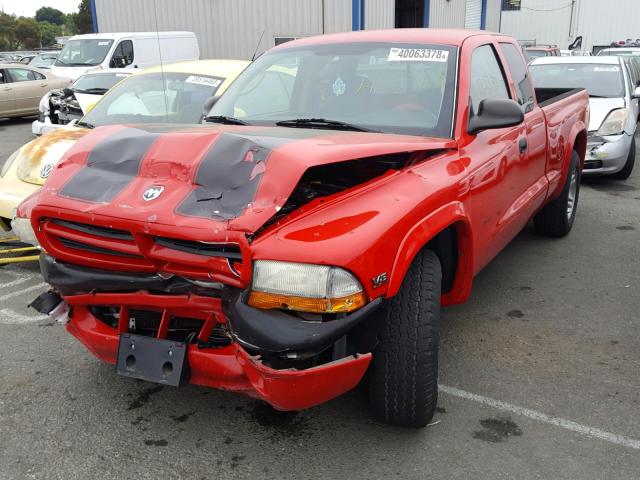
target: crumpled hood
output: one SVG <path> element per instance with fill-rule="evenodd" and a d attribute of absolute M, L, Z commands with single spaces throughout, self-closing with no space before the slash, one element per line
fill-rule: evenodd
<path fill-rule="evenodd" d="M 42 185 L 51 172 L 53 167 L 75 143 L 79 139 L 90 131 L 86 129 L 69 127 L 56 129 L 44 134 L 21 147 L 16 161 L 16 172 L 19 179 L 25 182 L 40 185 Z"/>
<path fill-rule="evenodd" d="M 588 131 L 597 131 L 600 127 L 608 115 L 612 110 L 625 107 L 625 102 L 623 98 L 595 98 L 591 97 L 589 100 L 590 114 L 590 119 L 588 129 Z"/>
<path fill-rule="evenodd" d="M 107 126 L 93 130 L 71 148 L 49 178 L 37 203 L 90 214 L 182 227 L 225 229 L 254 232 L 280 210 L 306 170 L 313 166 L 387 154 L 452 148 L 457 145 L 451 140 L 389 134 L 287 128 L 281 127 L 153 125 L 152 126 Z"/>

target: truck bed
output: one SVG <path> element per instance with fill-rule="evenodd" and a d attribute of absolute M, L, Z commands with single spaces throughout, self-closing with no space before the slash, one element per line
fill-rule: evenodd
<path fill-rule="evenodd" d="M 534 88 L 537 100 L 540 107 L 544 107 L 552 104 L 563 99 L 573 95 L 584 90 L 580 88 Z"/>

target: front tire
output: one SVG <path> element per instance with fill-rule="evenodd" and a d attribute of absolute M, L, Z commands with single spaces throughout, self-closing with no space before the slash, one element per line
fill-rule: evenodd
<path fill-rule="evenodd" d="M 389 300 L 379 314 L 383 316 L 378 346 L 375 350 L 369 374 L 369 397 L 373 414 L 382 421 L 398 426 L 420 428 L 426 426 L 432 418 L 436 407 L 438 391 L 437 380 L 440 319 L 441 265 L 435 253 L 429 250 L 423 250 L 416 256 L 407 273 L 398 294 Z"/>
<path fill-rule="evenodd" d="M 573 151 L 569 166 L 567 177 L 562 191 L 559 197 L 547 204 L 534 218 L 534 226 L 537 232 L 546 236 L 559 238 L 567 235 L 572 228 L 576 213 L 579 197 L 581 172 L 580 171 L 580 160 L 577 152 Z"/>
<path fill-rule="evenodd" d="M 610 178 L 624 180 L 628 178 L 631 174 L 633 170 L 635 162 L 636 152 L 636 144 L 635 137 L 633 137 L 628 156 L 625 164 L 623 168 L 619 171 L 611 175 Z"/>

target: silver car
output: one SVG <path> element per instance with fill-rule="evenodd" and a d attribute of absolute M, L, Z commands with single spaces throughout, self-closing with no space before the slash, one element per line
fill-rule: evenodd
<path fill-rule="evenodd" d="M 583 175 L 605 175 L 620 179 L 627 179 L 634 168 L 636 146 L 635 135 L 639 114 L 640 89 L 634 85 L 628 63 L 618 56 L 593 56 L 589 57 L 548 57 L 535 59 L 529 67 L 536 88 L 548 89 L 574 87 L 587 89 L 590 96 L 590 120 L 588 128 L 587 152 L 584 166 Z"/>

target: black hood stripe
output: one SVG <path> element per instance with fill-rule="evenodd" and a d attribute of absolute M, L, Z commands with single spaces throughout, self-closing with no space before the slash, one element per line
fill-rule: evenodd
<path fill-rule="evenodd" d="M 60 195 L 65 197 L 97 203 L 109 203 L 136 177 L 145 154 L 160 135 L 133 128 L 125 128 L 115 133 L 99 143 L 91 150 L 85 167 L 77 172 L 62 188 Z"/>
<path fill-rule="evenodd" d="M 226 133 L 222 133 L 203 158 L 196 174 L 195 182 L 197 186 L 189 196 L 176 208 L 176 213 L 184 215 L 218 219 L 230 219 L 238 217 L 255 197 L 261 176 L 265 170 L 267 158 L 271 151 L 268 147 L 247 137 Z"/>

